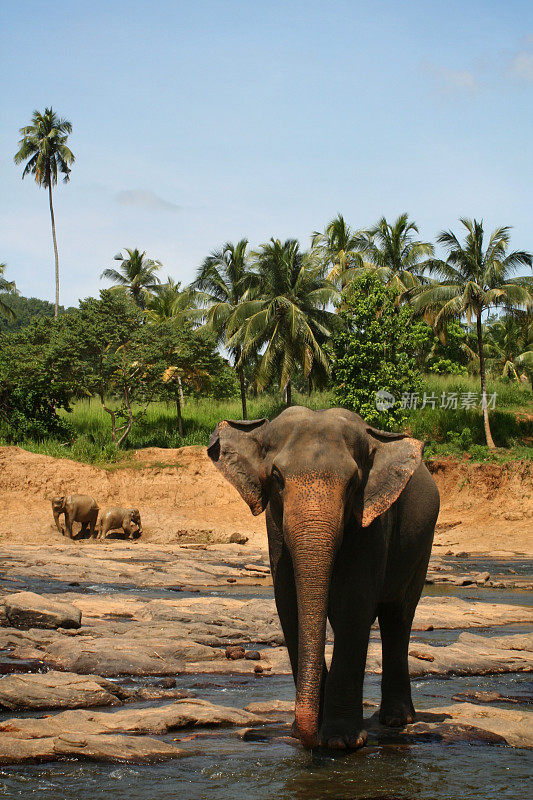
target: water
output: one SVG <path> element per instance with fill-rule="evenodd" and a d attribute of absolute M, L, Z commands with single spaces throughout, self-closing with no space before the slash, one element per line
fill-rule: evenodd
<path fill-rule="evenodd" d="M 32 800 L 302 800 L 499 800 L 524 800 L 533 793 L 527 789 L 533 765 L 533 752 L 500 745 L 476 743 L 446 744 L 438 740 L 386 743 L 370 738 L 367 748 L 352 754 L 307 753 L 288 738 L 284 726 L 266 726 L 254 740 L 243 741 L 233 729 L 203 731 L 195 729 L 193 739 L 178 742 L 188 756 L 165 764 L 141 766 L 113 765 L 72 760 L 50 764 L 0 767 L 0 798 Z M 177 675 L 176 686 L 212 703 L 242 708 L 251 702 L 294 698 L 294 687 L 290 676 L 210 675 Z M 482 676 L 425 677 L 411 681 L 415 706 L 419 711 L 452 704 L 454 695 L 470 691 L 494 691 L 519 699 L 517 706 L 498 702 L 501 707 L 525 711 L 532 700 L 531 677 L 524 673 Z M 29 588 L 37 592 L 130 593 L 149 598 L 199 596 L 196 592 L 186 591 L 176 594 L 167 588 L 144 588 L 121 584 L 85 584 L 75 587 L 60 581 L 20 577 L 20 587 L 12 580 L 3 588 Z M 483 601 L 526 605 L 533 600 L 533 592 L 439 585 L 426 586 L 423 594 Z M 220 587 L 202 587 L 202 596 L 246 598 L 272 598 L 272 587 L 231 584 Z M 456 640 L 461 630 L 414 631 L 411 641 L 444 646 Z M 367 675 L 365 682 L 366 718 L 374 713 L 380 698 L 379 676 Z M 527 632 L 528 626 L 512 625 L 473 630 L 484 636 Z M 157 678 L 117 678 L 125 686 L 150 685 Z M 186 737 L 192 732 L 178 730 L 161 738 L 170 742 Z M 11 666 L 9 652 L 0 655 L 8 670 Z M 478 560 L 481 567 L 491 571 L 491 563 Z M 3 712 L 0 719 L 12 717 L 14 712 Z M 38 668 L 28 662 L 27 669 Z M 32 716 L 29 712 L 15 716 Z"/>

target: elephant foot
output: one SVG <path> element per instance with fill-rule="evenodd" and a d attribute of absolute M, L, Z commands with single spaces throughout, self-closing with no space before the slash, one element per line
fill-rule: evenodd
<path fill-rule="evenodd" d="M 379 716 L 379 720 L 381 724 L 390 727 L 402 727 L 415 721 L 415 711 L 411 699 L 407 700 L 398 700 L 382 701 Z"/>
<path fill-rule="evenodd" d="M 320 733 L 320 746 L 332 750 L 356 750 L 364 746 L 367 741 L 367 732 L 361 728 L 361 724 L 347 722 L 339 720 L 323 724 Z"/>

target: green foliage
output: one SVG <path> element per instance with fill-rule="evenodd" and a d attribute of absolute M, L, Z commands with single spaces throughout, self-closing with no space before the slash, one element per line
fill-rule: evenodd
<path fill-rule="evenodd" d="M 37 317 L 54 317 L 54 304 L 48 301 L 32 297 L 28 298 L 17 294 L 10 294 L 2 296 L 3 303 L 10 308 L 14 315 L 13 317 L 3 320 L 1 324 L 2 329 L 7 330 L 13 330 L 22 328 L 29 324 Z M 59 313 L 64 314 L 66 309 L 62 306 L 59 306 Z M 76 312 L 75 308 L 69 308 L 68 312 Z"/>
<path fill-rule="evenodd" d="M 332 370 L 333 392 L 338 403 L 359 413 L 365 420 L 389 430 L 401 426 L 407 418 L 407 412 L 401 405 L 402 396 L 418 391 L 421 387 L 421 375 L 416 366 L 415 353 L 424 345 L 428 335 L 428 329 L 424 322 L 414 322 L 408 306 L 397 306 L 398 293 L 394 288 L 384 286 L 377 276 L 368 273 L 357 277 L 343 293 L 340 316 L 345 325 L 344 329 L 335 333 L 332 338 L 333 365 Z M 394 405 L 388 410 L 379 411 L 376 407 L 376 394 L 380 390 L 394 395 Z"/>
<path fill-rule="evenodd" d="M 113 281 L 116 288 L 122 288 L 139 308 L 146 309 L 152 297 L 161 283 L 156 273 L 161 268 L 161 263 L 148 258 L 145 252 L 141 252 L 137 249 L 126 248 L 127 256 L 123 256 L 121 252 L 114 256 L 114 260 L 121 262 L 119 269 L 107 268 L 102 272 L 101 277 Z"/>

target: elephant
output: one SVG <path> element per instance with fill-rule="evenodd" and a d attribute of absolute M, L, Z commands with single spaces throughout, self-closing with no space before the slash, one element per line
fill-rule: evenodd
<path fill-rule="evenodd" d="M 81 538 L 88 530 L 90 537 L 94 536 L 99 509 L 99 507 L 93 497 L 86 495 L 76 495 L 58 496 L 53 497 L 51 501 L 54 519 L 58 531 L 65 536 L 65 529 L 60 525 L 59 520 L 60 515 L 64 514 L 65 527 L 69 537 L 73 538 L 72 526 L 73 522 L 80 522 L 82 525 L 81 530 L 76 538 Z"/>
<path fill-rule="evenodd" d="M 296 689 L 295 716 L 292 732 L 309 749 L 319 746 L 339 750 L 353 750 L 365 745 L 367 736 L 363 728 L 362 692 L 370 628 L 378 617 L 382 644 L 382 666 L 380 723 L 399 727 L 415 720 L 407 658 L 412 620 L 424 585 L 440 503 L 438 489 L 422 459 L 424 443 L 404 434 L 384 432 L 369 425 L 357 414 L 340 407 L 316 411 L 293 405 L 271 420 L 221 421 L 213 433 L 207 450 L 210 459 L 246 501 L 255 516 L 265 511 L 275 601 L 290 659 Z M 324 657 L 327 618 L 334 632 L 333 656 L 328 671 Z"/>
<path fill-rule="evenodd" d="M 97 538 L 103 540 L 110 531 L 115 530 L 122 529 L 129 539 L 137 538 L 142 535 L 142 527 L 139 509 L 134 508 L 110 507 L 103 512 L 100 519 Z"/>

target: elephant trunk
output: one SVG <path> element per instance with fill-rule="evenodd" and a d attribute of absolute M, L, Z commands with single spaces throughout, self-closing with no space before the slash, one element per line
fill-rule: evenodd
<path fill-rule="evenodd" d="M 288 536 L 294 569 L 298 608 L 298 667 L 296 689 L 295 719 L 301 741 L 308 748 L 316 747 L 318 743 L 320 696 L 325 645 L 329 589 L 332 568 L 340 537 L 340 527 L 336 520 L 324 521 L 324 513 L 322 508 L 317 519 L 307 517 L 290 530 Z"/>
<path fill-rule="evenodd" d="M 64 534 L 64 532 L 59 522 L 60 512 L 53 510 L 53 515 L 55 524 L 59 533 Z"/>

